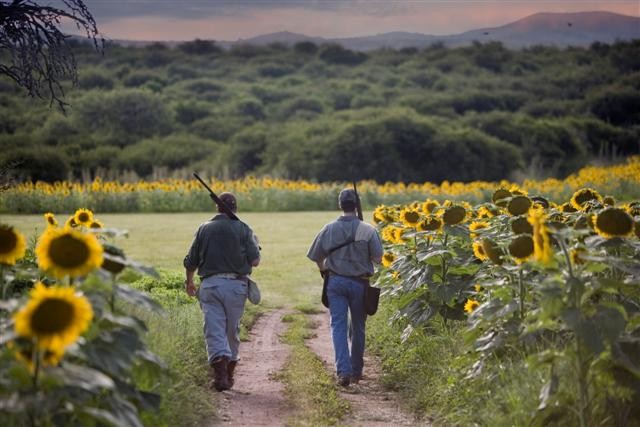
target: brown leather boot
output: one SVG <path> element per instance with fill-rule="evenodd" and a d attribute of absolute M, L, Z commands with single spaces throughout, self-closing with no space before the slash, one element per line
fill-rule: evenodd
<path fill-rule="evenodd" d="M 214 371 L 214 386 L 216 390 L 221 391 L 228 390 L 230 387 L 228 373 L 228 366 L 229 360 L 227 356 L 222 356 L 217 358 L 212 361 L 211 365 Z"/>
<path fill-rule="evenodd" d="M 228 362 L 227 368 L 228 378 L 229 388 L 232 388 L 234 384 L 234 373 L 237 363 L 237 361 L 233 361 L 233 360 Z"/>

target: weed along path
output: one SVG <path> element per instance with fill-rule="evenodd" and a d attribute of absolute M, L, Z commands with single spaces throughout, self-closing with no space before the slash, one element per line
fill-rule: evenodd
<path fill-rule="evenodd" d="M 340 397 L 349 402 L 350 410 L 342 420 L 344 424 L 351 426 L 373 427 L 394 426 L 429 426 L 428 422 L 424 420 L 418 421 L 412 416 L 403 410 L 397 396 L 393 391 L 385 390 L 380 381 L 381 369 L 376 359 L 365 352 L 364 369 L 363 379 L 357 384 L 353 384 L 346 388 L 340 388 Z M 328 371 L 333 375 L 335 371 L 334 366 L 334 356 L 330 333 L 329 315 L 327 311 L 311 316 L 315 324 L 314 335 L 306 342 L 310 349 L 319 356 Z"/>
<path fill-rule="evenodd" d="M 212 390 L 218 401 L 218 411 L 219 419 L 211 425 L 237 426 L 275 426 L 284 425 L 289 415 L 289 410 L 286 398 L 284 394 L 284 384 L 277 379 L 277 374 L 282 370 L 289 353 L 288 345 L 282 343 L 281 336 L 288 326 L 281 321 L 287 310 L 282 309 L 268 312 L 261 316 L 251 330 L 249 341 L 241 343 L 240 348 L 241 359 L 236 370 L 234 389 L 220 393 Z"/>

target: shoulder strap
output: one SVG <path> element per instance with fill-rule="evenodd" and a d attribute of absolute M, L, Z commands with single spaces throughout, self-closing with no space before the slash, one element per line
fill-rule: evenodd
<path fill-rule="evenodd" d="M 352 222 L 356 223 L 354 228 L 352 224 L 352 232 L 349 239 L 344 243 L 337 246 L 329 250 L 328 255 L 328 256 L 332 254 L 335 251 L 348 245 L 355 242 L 356 232 L 357 234 L 357 228 L 359 225 L 360 220 L 356 220 Z"/>

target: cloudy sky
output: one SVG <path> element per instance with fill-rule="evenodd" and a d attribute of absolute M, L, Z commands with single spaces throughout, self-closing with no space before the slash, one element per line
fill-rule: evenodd
<path fill-rule="evenodd" d="M 323 37 L 343 37 L 369 35 L 393 31 L 406 31 L 437 35 L 452 34 L 474 29 L 502 25 L 539 12 L 608 11 L 640 17 L 640 0 L 606 0 L 602 1 L 554 0 L 249 0 L 84 0 L 97 21 L 100 29 L 108 38 L 140 40 L 190 40 L 195 38 L 231 41 L 279 31 L 288 31 Z"/>

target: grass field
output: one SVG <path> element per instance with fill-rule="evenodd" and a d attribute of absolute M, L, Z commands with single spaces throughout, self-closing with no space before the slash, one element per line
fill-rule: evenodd
<path fill-rule="evenodd" d="M 281 213 L 240 213 L 241 219 L 251 226 L 260 239 L 262 250 L 262 264 L 254 270 L 253 276 L 258 282 L 263 295 L 263 304 L 270 306 L 292 306 L 320 302 L 321 280 L 314 263 L 306 258 L 306 252 L 313 238 L 323 225 L 338 216 L 339 212 L 283 212 Z M 211 215 L 206 213 L 148 214 L 108 214 L 102 215 L 98 212 L 96 216 L 106 227 L 128 230 L 130 236 L 118 238 L 115 243 L 124 249 L 127 255 L 138 261 L 155 267 L 182 270 L 182 261 L 189 247 L 195 231 L 200 224 L 208 219 Z M 44 218 L 40 215 L 1 215 L 0 222 L 15 226 L 28 237 L 41 233 L 45 226 Z M 66 219 L 64 215 L 59 215 L 58 221 Z"/>

